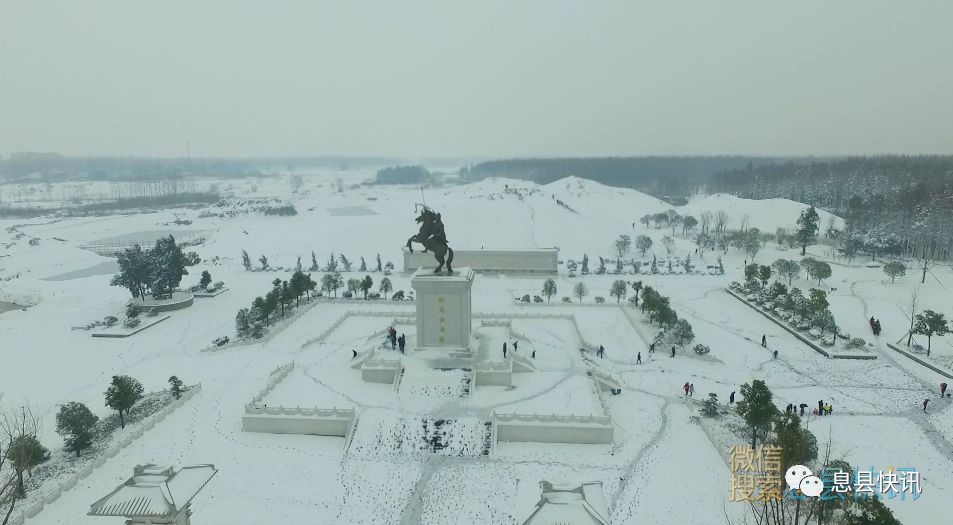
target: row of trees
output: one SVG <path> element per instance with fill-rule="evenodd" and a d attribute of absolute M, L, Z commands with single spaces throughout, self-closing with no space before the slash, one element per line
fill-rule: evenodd
<path fill-rule="evenodd" d="M 176 243 L 174 237 L 170 236 L 157 240 L 153 249 L 143 250 L 138 244 L 118 253 L 119 273 L 112 277 L 110 284 L 114 286 L 121 286 L 129 290 L 133 297 L 144 300 L 147 292 L 157 298 L 168 296 L 179 286 L 183 276 L 188 274 L 186 257 L 182 250 Z"/>
<path fill-rule="evenodd" d="M 311 251 L 311 264 L 307 270 L 313 272 L 322 271 L 331 273 L 338 272 L 349 272 L 354 271 L 355 262 L 348 258 L 343 254 L 335 255 L 332 251 L 323 266 L 319 264 L 315 252 Z M 394 264 L 390 261 L 383 263 L 380 254 L 376 254 L 376 266 L 369 270 L 368 265 L 364 257 L 360 257 L 357 272 L 382 272 L 388 275 L 394 268 Z M 242 266 L 247 271 L 265 271 L 273 269 L 265 255 L 261 255 L 258 260 L 259 266 L 255 268 L 247 251 L 242 250 Z M 297 269 L 303 268 L 300 255 L 296 264 Z"/>
<path fill-rule="evenodd" d="M 300 307 L 300 301 L 304 296 L 309 303 L 319 283 L 313 280 L 310 273 L 305 273 L 299 264 L 288 280 L 275 279 L 272 283 L 272 288 L 263 296 L 256 297 L 249 308 L 241 308 L 236 315 L 236 331 L 239 337 L 250 336 L 257 339 L 263 336 L 265 330 L 270 324 L 273 315 L 280 312 L 282 319 L 290 309 Z M 366 300 L 373 289 L 374 281 L 370 274 L 361 279 L 349 279 L 345 282 L 341 272 L 325 273 L 320 280 L 320 291 L 318 295 L 331 294 L 336 298 L 338 289 L 348 287 L 343 297 L 350 298 L 361 292 Z M 378 286 L 379 294 L 383 294 L 385 298 L 393 289 L 393 285 L 389 277 L 383 277 Z"/>

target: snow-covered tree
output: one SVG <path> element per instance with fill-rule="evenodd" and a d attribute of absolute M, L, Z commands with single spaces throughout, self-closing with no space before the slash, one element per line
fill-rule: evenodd
<path fill-rule="evenodd" d="M 199 284 L 199 288 L 203 290 L 207 288 L 212 282 L 212 278 L 210 273 L 206 270 L 203 270 L 202 275 L 201 273 Z"/>
<path fill-rule="evenodd" d="M 239 337 L 245 336 L 250 328 L 249 311 L 247 308 L 242 308 L 237 312 L 236 317 L 236 332 Z"/>
<path fill-rule="evenodd" d="M 806 210 L 802 211 L 797 221 L 798 229 L 795 235 L 802 249 L 802 256 L 806 255 L 806 247 L 810 244 L 816 243 L 819 227 L 819 217 L 815 208 L 811 206 Z"/>
<path fill-rule="evenodd" d="M 677 320 L 674 325 L 672 331 L 673 337 L 679 346 L 690 343 L 695 337 L 691 324 L 683 318 Z"/>
<path fill-rule="evenodd" d="M 361 256 L 360 259 L 359 272 L 367 272 L 367 266 L 365 260 L 363 256 Z"/>
<path fill-rule="evenodd" d="M 81 403 L 73 401 L 62 404 L 56 416 L 56 432 L 64 438 L 66 451 L 74 452 L 78 458 L 81 451 L 91 446 L 95 425 L 100 419 L 91 412 L 87 406 Z"/>
<path fill-rule="evenodd" d="M 365 277 L 360 280 L 359 287 L 360 290 L 363 294 L 365 301 L 367 298 L 367 296 L 373 286 L 373 279 L 369 275 L 365 275 Z"/>
<path fill-rule="evenodd" d="M 915 316 L 915 321 L 912 333 L 919 335 L 925 335 L 928 339 L 927 356 L 929 356 L 931 351 L 932 336 L 942 336 L 950 333 L 950 329 L 949 324 L 945 318 L 944 314 L 927 309 Z"/>
<path fill-rule="evenodd" d="M 671 254 L 675 243 L 673 237 L 669 236 L 663 236 L 661 242 L 667 253 L 669 255 Z"/>
<path fill-rule="evenodd" d="M 586 286 L 583 282 L 579 282 L 574 285 L 573 292 L 574 296 L 578 298 L 579 302 L 581 303 L 582 298 L 588 294 L 588 290 Z"/>
<path fill-rule="evenodd" d="M 621 260 L 628 252 L 631 247 L 632 243 L 631 236 L 623 234 L 616 240 L 614 244 L 618 255 L 618 260 Z"/>
<path fill-rule="evenodd" d="M 179 400 L 181 396 L 184 391 L 183 386 L 183 381 L 176 376 L 174 375 L 167 380 L 170 385 L 170 392 L 174 399 Z"/>
<path fill-rule="evenodd" d="M 542 295 L 546 297 L 548 302 L 550 302 L 552 296 L 557 295 L 557 286 L 555 280 L 550 278 L 545 280 L 542 287 Z"/>
<path fill-rule="evenodd" d="M 647 250 L 651 248 L 653 244 L 652 240 L 649 236 L 645 235 L 639 235 L 635 242 L 636 248 L 640 250 L 642 256 L 644 257 Z"/>
<path fill-rule="evenodd" d="M 689 215 L 683 217 L 682 221 L 682 225 L 683 235 L 687 235 L 689 232 L 694 230 L 698 224 L 698 220 L 694 217 Z"/>
<path fill-rule="evenodd" d="M 119 269 L 119 273 L 113 276 L 110 282 L 111 286 L 122 286 L 129 290 L 134 297 L 144 299 L 146 292 L 150 287 L 155 278 L 155 273 L 153 265 L 154 261 L 152 257 L 137 244 L 131 248 L 124 250 L 117 255 Z"/>
<path fill-rule="evenodd" d="M 252 270 L 252 266 L 249 255 L 248 255 L 247 251 L 243 249 L 242 252 L 242 263 L 243 267 L 246 271 L 250 271 Z"/>
<path fill-rule="evenodd" d="M 319 266 L 317 261 L 315 252 L 313 250 L 311 253 L 311 266 L 309 267 L 309 271 L 316 272 L 314 271 L 319 271 Z"/>
<path fill-rule="evenodd" d="M 589 259 L 587 254 L 584 254 L 581 265 L 581 274 L 586 275 L 590 273 L 589 268 Z"/>
<path fill-rule="evenodd" d="M 262 254 L 259 259 L 260 264 L 262 270 L 268 270 L 270 269 L 269 262 L 267 258 L 264 254 Z"/>
<path fill-rule="evenodd" d="M 379 252 L 376 256 L 376 267 L 375 271 L 377 272 L 381 272 L 382 270 L 382 260 L 380 255 Z"/>
<path fill-rule="evenodd" d="M 743 384 L 740 389 L 742 399 L 736 403 L 736 409 L 738 413 L 745 421 L 746 425 L 751 433 L 751 440 L 752 448 L 756 448 L 758 438 L 766 439 L 778 410 L 773 401 L 773 394 L 763 380 L 754 380 L 749 384 Z"/>
<path fill-rule="evenodd" d="M 610 296 L 617 298 L 617 304 L 621 302 L 621 299 L 625 298 L 627 294 L 628 285 L 625 281 L 621 280 L 617 280 L 612 283 L 610 290 Z"/>
<path fill-rule="evenodd" d="M 333 273 L 328 273 L 323 276 L 321 280 L 322 288 L 320 289 L 329 293 L 333 293 L 335 298 L 338 289 L 344 286 L 344 280 L 340 273 L 335 272 Z"/>
<path fill-rule="evenodd" d="M 352 262 L 344 254 L 340 254 L 339 258 L 344 272 L 350 272 L 352 268 Z"/>
<path fill-rule="evenodd" d="M 381 279 L 379 286 L 379 292 L 384 295 L 384 297 L 386 300 L 388 295 L 393 289 L 392 282 L 387 276 Z"/>
<path fill-rule="evenodd" d="M 326 263 L 325 270 L 327 272 L 332 273 L 337 271 L 338 263 L 337 258 L 333 252 L 329 256 L 329 257 Z"/>
<path fill-rule="evenodd" d="M 883 270 L 886 275 L 891 278 L 891 282 L 893 283 L 897 277 L 903 277 L 906 273 L 907 269 L 903 262 L 897 261 L 891 261 L 884 264 Z"/>
<path fill-rule="evenodd" d="M 105 403 L 107 407 L 117 411 L 119 415 L 121 428 L 124 428 L 124 417 L 128 411 L 142 396 L 144 389 L 139 381 L 127 375 L 114 375 L 110 384 L 105 393 Z"/>

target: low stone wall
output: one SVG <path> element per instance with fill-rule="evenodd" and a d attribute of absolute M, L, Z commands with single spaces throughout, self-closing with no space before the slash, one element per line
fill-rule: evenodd
<path fill-rule="evenodd" d="M 462 267 L 469 267 L 478 272 L 496 272 L 541 274 L 556 275 L 558 268 L 558 258 L 559 250 L 555 248 L 545 248 L 541 249 L 517 250 L 454 250 L 453 266 Z M 436 267 L 436 262 L 432 253 L 425 253 L 419 250 L 411 253 L 404 247 L 403 252 L 403 272 L 414 272 L 420 268 L 431 269 Z"/>
<path fill-rule="evenodd" d="M 26 521 L 35 517 L 44 509 L 45 505 L 52 504 L 64 493 L 75 487 L 79 481 L 86 478 L 98 468 L 105 464 L 108 458 L 115 457 L 123 449 L 145 434 L 190 399 L 197 393 L 201 391 L 201 383 L 190 387 L 183 393 L 182 397 L 146 419 L 136 428 L 75 474 L 71 476 L 48 492 L 37 502 L 24 508 L 18 513 L 11 515 L 8 525 L 23 525 Z"/>
<path fill-rule="evenodd" d="M 194 295 L 190 293 L 186 298 L 171 302 L 155 304 L 144 304 L 138 301 L 133 302 L 143 310 L 150 310 L 158 312 L 172 311 L 185 308 L 191 306 L 194 301 Z"/>
<path fill-rule="evenodd" d="M 477 386 L 512 386 L 513 362 L 509 359 L 502 363 L 490 362 L 485 362 L 477 363 L 473 368 L 474 379 L 473 390 Z"/>
<path fill-rule="evenodd" d="M 130 331 L 126 332 L 98 332 L 91 334 L 91 337 L 100 338 L 123 338 L 130 337 L 137 334 L 170 318 L 170 314 L 165 316 L 155 319 Z M 150 319 L 147 316 L 146 319 Z"/>
<path fill-rule="evenodd" d="M 949 371 L 945 371 L 929 363 L 891 343 L 887 342 L 887 346 L 893 350 L 918 363 L 926 367 L 936 373 L 953 380 L 953 375 Z"/>
<path fill-rule="evenodd" d="M 333 436 L 346 437 L 354 419 L 354 409 L 338 409 L 271 407 L 252 405 L 246 405 L 242 423 L 242 430 L 247 432 Z"/>
<path fill-rule="evenodd" d="M 609 391 L 615 393 L 621 391 L 621 384 L 608 374 L 594 369 L 590 369 L 589 374 L 592 378 L 595 385 L 598 386 L 601 391 Z"/>
<path fill-rule="evenodd" d="M 369 358 L 364 360 L 361 366 L 362 376 L 362 380 L 369 382 L 388 384 L 394 384 L 396 378 L 401 368 L 401 364 L 399 360 L 394 360 L 378 358 Z"/>
<path fill-rule="evenodd" d="M 254 405 L 261 403 L 264 398 L 291 372 L 294 367 L 294 360 L 286 365 L 280 366 L 270 372 L 268 378 L 266 385 L 259 393 L 254 396 L 249 404 Z"/>
<path fill-rule="evenodd" d="M 497 441 L 588 444 L 613 444 L 614 427 L 609 416 L 562 416 L 550 415 L 494 414 L 494 431 Z"/>

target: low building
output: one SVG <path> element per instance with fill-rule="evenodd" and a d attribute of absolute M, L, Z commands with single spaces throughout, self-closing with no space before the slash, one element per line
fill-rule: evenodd
<path fill-rule="evenodd" d="M 553 484 L 542 480 L 540 484 L 541 492 L 540 499 L 529 518 L 524 521 L 523 525 L 609 525 L 608 516 L 608 509 L 604 495 L 601 482 L 591 482 L 579 484 Z"/>
<path fill-rule="evenodd" d="M 209 464 L 184 467 L 177 471 L 170 467 L 162 467 L 151 464 L 135 466 L 133 476 L 108 495 L 91 505 L 88 516 L 125 517 L 127 525 L 190 525 L 191 501 L 218 471 L 213 465 Z"/>

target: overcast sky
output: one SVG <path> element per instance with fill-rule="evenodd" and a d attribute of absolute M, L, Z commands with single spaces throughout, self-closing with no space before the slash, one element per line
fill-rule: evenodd
<path fill-rule="evenodd" d="M 470 156 L 733 154 L 953 153 L 953 1 L 888 0 L 520 1 L 288 1 L 192 0 L 188 1 L 0 0 L 0 156 L 17 151 L 57 151 L 72 155 L 184 156 L 187 139 L 195 156 L 323 155 Z"/>

